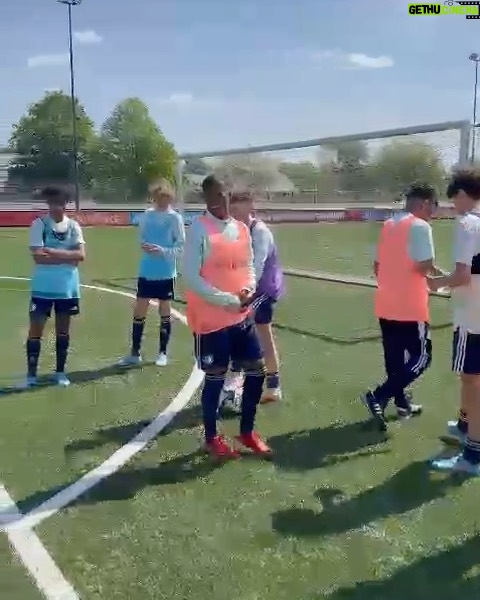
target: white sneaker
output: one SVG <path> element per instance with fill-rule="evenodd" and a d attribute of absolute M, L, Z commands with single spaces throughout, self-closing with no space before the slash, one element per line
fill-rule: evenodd
<path fill-rule="evenodd" d="M 160 353 L 157 357 L 155 361 L 155 365 L 159 367 L 163 367 L 167 366 L 168 362 L 168 359 L 166 354 L 164 353 Z"/>
<path fill-rule="evenodd" d="M 141 356 L 134 355 L 130 355 L 125 357 L 124 357 L 117 362 L 116 365 L 120 367 L 124 367 L 133 366 L 141 364 L 142 360 Z"/>
<path fill-rule="evenodd" d="M 61 372 L 58 372 L 54 374 L 54 380 L 57 384 L 58 385 L 62 387 L 68 387 L 71 383 L 65 373 Z"/>

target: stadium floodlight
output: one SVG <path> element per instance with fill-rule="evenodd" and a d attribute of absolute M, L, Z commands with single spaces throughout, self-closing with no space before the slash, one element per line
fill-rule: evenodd
<path fill-rule="evenodd" d="M 471 160 L 473 164 L 475 157 L 476 136 L 477 134 L 476 130 L 477 124 L 477 110 L 478 88 L 478 72 L 480 60 L 480 55 L 477 53 L 473 53 L 469 55 L 469 60 L 473 62 L 475 66 L 474 88 L 473 93 L 473 127 L 474 129 L 472 137 L 472 141 Z"/>
<path fill-rule="evenodd" d="M 69 51 L 70 79 L 70 92 L 71 100 L 72 122 L 72 157 L 73 175 L 75 191 L 75 205 L 77 212 L 80 207 L 80 189 L 79 180 L 78 157 L 78 146 L 77 121 L 75 91 L 74 49 L 73 40 L 72 13 L 72 7 L 81 5 L 82 0 L 57 0 L 58 3 L 66 5 L 68 10 L 68 29 Z"/>

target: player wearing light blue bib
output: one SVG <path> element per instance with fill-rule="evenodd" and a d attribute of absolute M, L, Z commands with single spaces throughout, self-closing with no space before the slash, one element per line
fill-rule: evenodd
<path fill-rule="evenodd" d="M 159 340 L 159 352 L 155 362 L 156 366 L 165 366 L 167 362 L 167 349 L 171 333 L 171 302 L 174 298 L 174 291 L 177 272 L 176 260 L 182 252 L 185 239 L 184 223 L 181 215 L 171 208 L 174 197 L 174 189 L 168 181 L 162 179 L 151 185 L 149 190 L 152 197 L 154 206 L 145 212 L 139 225 L 139 237 L 142 253 L 139 266 L 137 286 L 137 297 L 134 310 L 130 354 L 119 362 L 119 366 L 129 366 L 141 363 L 141 347 L 146 317 L 150 300 L 158 301 L 160 321 Z"/>
<path fill-rule="evenodd" d="M 50 186 L 42 189 L 42 198 L 48 203 L 48 215 L 37 219 L 32 223 L 29 233 L 29 247 L 34 263 L 31 282 L 30 325 L 26 347 L 28 372 L 25 386 L 29 387 L 37 384 L 37 371 L 43 333 L 46 322 L 54 309 L 55 314 L 56 348 L 56 360 L 55 379 L 59 385 L 68 386 L 70 382 L 64 372 L 69 349 L 71 317 L 79 314 L 80 286 L 78 264 L 85 259 L 85 246 L 82 232 L 78 223 L 66 216 L 65 211 L 69 198 L 69 191 L 59 186 Z"/>

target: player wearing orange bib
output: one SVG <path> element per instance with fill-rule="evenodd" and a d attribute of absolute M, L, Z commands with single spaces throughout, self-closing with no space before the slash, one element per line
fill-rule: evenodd
<path fill-rule="evenodd" d="M 221 183 L 212 175 L 204 180 L 202 187 L 207 207 L 206 214 L 194 220 L 188 231 L 185 248 L 183 275 L 186 287 L 187 319 L 195 338 L 195 352 L 200 366 L 206 374 L 201 398 L 207 451 L 216 458 L 236 458 L 240 456 L 217 431 L 217 415 L 220 396 L 228 369 L 232 361 L 241 367 L 245 373 L 240 424 L 240 434 L 235 440 L 242 446 L 257 454 L 268 455 L 271 451 L 253 430 L 257 407 L 260 400 L 265 376 L 265 366 L 262 352 L 248 305 L 255 290 L 255 274 L 250 233 L 246 225 L 230 217 L 228 197 Z"/>
<path fill-rule="evenodd" d="M 377 281 L 377 289 L 375 293 L 375 316 L 379 319 L 387 378 L 384 382 L 365 394 L 363 399 L 379 429 L 384 432 L 387 428 L 384 412 L 391 398 L 394 398 L 399 418 L 421 413 L 422 406 L 411 404 L 406 390 L 430 365 L 432 357 L 432 348 L 429 330 L 429 294 L 426 275 L 438 271 L 434 265 L 434 250 L 432 232 L 429 222 L 437 205 L 435 190 L 430 185 L 413 185 L 406 195 L 406 211 L 387 220 L 381 229 L 374 268 Z"/>

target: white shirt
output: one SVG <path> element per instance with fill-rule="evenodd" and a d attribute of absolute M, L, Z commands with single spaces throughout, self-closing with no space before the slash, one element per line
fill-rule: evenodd
<path fill-rule="evenodd" d="M 454 327 L 465 329 L 471 333 L 480 334 L 480 275 L 472 275 L 470 284 L 466 286 L 460 286 L 452 290 L 452 294 L 454 318 Z M 454 234 L 454 262 L 463 264 L 471 267 L 473 257 L 480 254 L 480 212 L 471 212 L 457 218 Z"/>

